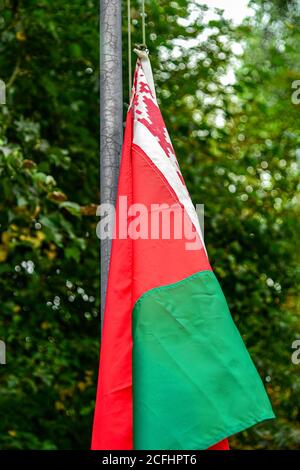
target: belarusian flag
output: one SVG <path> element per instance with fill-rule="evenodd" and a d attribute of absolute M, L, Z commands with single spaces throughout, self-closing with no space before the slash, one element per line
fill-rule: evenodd
<path fill-rule="evenodd" d="M 106 450 L 145 449 L 184 450 L 213 448 L 228 449 L 227 437 L 266 419 L 274 417 L 265 389 L 231 317 L 224 295 L 210 265 L 204 245 L 196 213 L 183 180 L 170 139 L 157 103 L 149 59 L 145 56 L 137 60 L 131 104 L 127 117 L 120 172 L 114 235 L 112 246 L 101 349 L 99 378 L 93 430 L 92 448 Z M 179 228 L 180 221 L 189 221 L 193 231 Z"/>

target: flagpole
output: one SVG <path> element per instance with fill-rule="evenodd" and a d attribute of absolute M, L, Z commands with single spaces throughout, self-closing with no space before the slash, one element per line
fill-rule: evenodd
<path fill-rule="evenodd" d="M 100 0 L 100 195 L 101 203 L 110 203 L 115 204 L 119 171 L 120 154 L 121 150 L 123 129 L 123 107 L 122 84 L 122 35 L 121 6 L 122 0 Z M 108 274 L 111 244 L 111 240 L 101 240 L 100 256 L 101 254 L 101 325 L 103 325 L 104 309 Z"/>

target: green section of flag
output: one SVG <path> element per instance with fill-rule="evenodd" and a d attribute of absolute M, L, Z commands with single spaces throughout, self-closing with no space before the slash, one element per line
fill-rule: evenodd
<path fill-rule="evenodd" d="M 253 425 L 260 421 L 275 417 L 261 380 L 246 349 L 242 339 L 232 319 L 222 290 L 214 274 L 209 271 L 203 271 L 174 284 L 153 289 L 142 296 L 136 304 L 133 313 L 133 399 L 134 421 L 134 449 L 172 450 L 205 449 L 226 437 Z"/>

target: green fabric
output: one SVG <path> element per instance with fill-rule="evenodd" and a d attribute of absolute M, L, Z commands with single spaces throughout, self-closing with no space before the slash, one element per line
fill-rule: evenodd
<path fill-rule="evenodd" d="M 133 313 L 133 405 L 134 427 L 134 449 L 179 450 L 205 449 L 221 440 L 258 422 L 275 417 L 261 380 L 246 349 L 241 337 L 233 322 L 224 296 L 215 275 L 209 271 L 203 271 L 174 284 L 153 289 L 144 294 L 136 303 Z"/>

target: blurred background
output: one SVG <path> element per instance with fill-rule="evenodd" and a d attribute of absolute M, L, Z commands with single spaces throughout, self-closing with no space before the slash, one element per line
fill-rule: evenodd
<path fill-rule="evenodd" d="M 6 342 L 8 364 L 0 366 L 0 449 L 89 449 L 97 375 L 100 332 L 99 312 L 100 298 L 99 243 L 95 231 L 98 220 L 94 213 L 99 201 L 99 13 L 97 0 L 64 0 L 58 4 L 49 0 L 0 0 L 0 77 L 6 88 L 6 104 L 0 104 L 0 338 Z M 147 18 L 147 41 L 150 51 L 159 102 L 193 201 L 205 204 L 205 237 L 211 263 L 225 291 L 233 316 L 268 390 L 277 418 L 231 438 L 231 446 L 236 449 L 300 449 L 300 366 L 292 362 L 292 343 L 300 337 L 300 317 L 297 290 L 299 279 L 296 269 L 299 250 L 299 209 L 296 204 L 300 150 L 300 70 L 300 3 L 292 0 L 250 1 L 148 0 L 146 4 Z M 124 114 L 128 106 L 127 6 L 124 1 Z M 132 1 L 132 42 L 141 43 L 140 2 Z"/>

